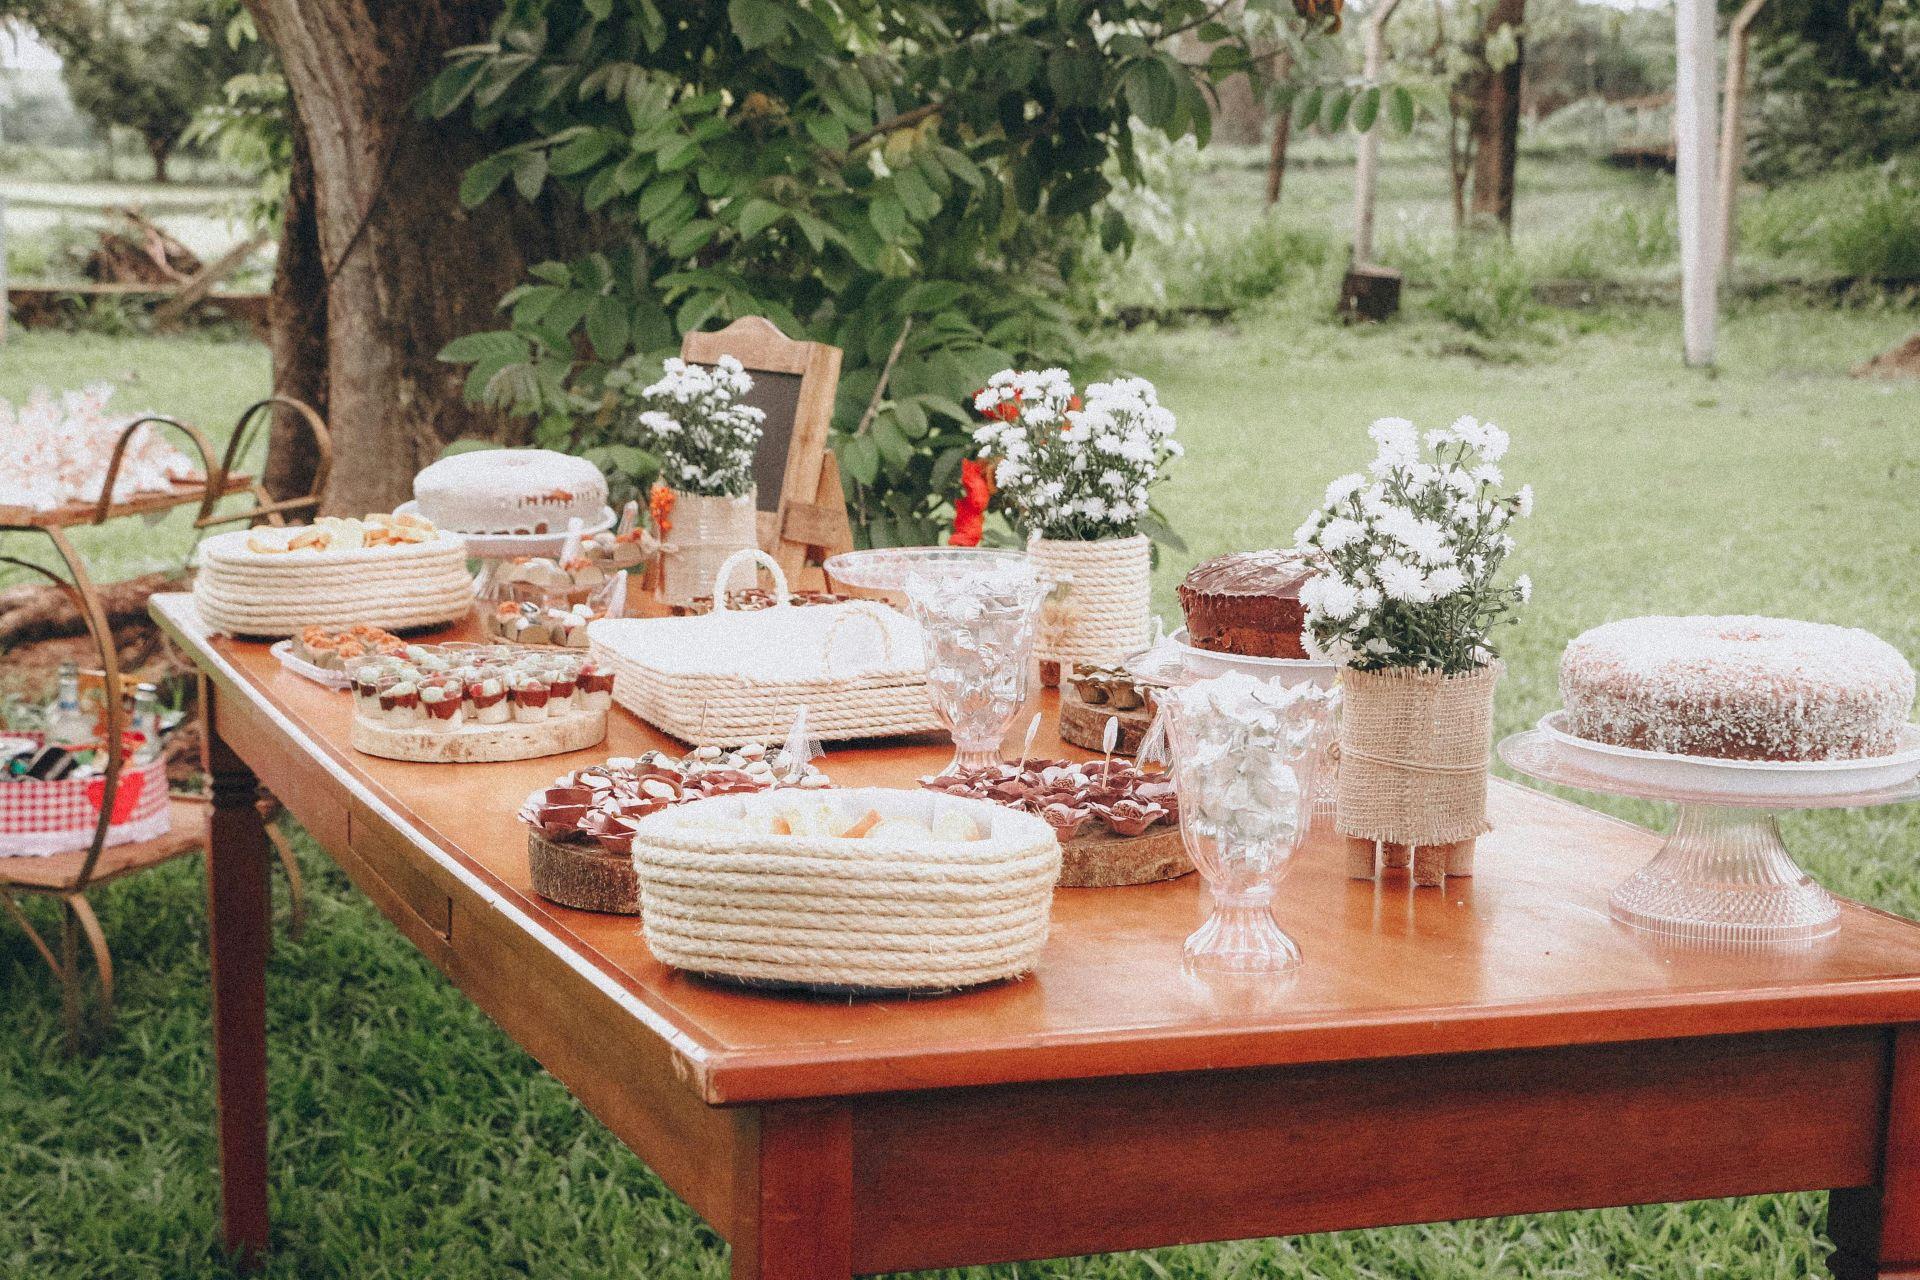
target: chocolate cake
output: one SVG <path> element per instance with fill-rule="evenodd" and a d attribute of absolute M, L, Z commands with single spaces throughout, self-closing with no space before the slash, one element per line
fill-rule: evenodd
<path fill-rule="evenodd" d="M 1197 648 L 1246 656 L 1300 659 L 1308 657 L 1301 638 L 1306 614 L 1299 598 L 1300 588 L 1312 572 L 1301 558 L 1281 549 L 1228 553 L 1195 566 L 1176 590 L 1185 617 L 1188 643 Z"/>

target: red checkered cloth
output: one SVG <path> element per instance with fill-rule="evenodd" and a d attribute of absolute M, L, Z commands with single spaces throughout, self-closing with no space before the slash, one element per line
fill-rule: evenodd
<path fill-rule="evenodd" d="M 50 856 L 89 847 L 96 830 L 104 793 L 103 777 L 52 780 L 24 779 L 0 780 L 0 856 Z M 163 761 L 143 766 L 128 764 L 122 772 L 106 844 L 111 845 L 156 838 L 166 832 L 169 824 L 168 787 Z M 37 747 L 42 739 L 35 733 L 6 733 L 7 738 L 32 740 Z"/>

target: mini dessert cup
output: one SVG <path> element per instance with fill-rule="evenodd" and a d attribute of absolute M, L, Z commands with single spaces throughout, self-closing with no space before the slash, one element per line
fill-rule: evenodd
<path fill-rule="evenodd" d="M 575 706 L 575 696 L 578 686 L 578 675 L 573 669 L 566 667 L 555 667 L 547 679 L 550 694 L 549 709 L 550 716 L 571 711 Z"/>
<path fill-rule="evenodd" d="M 508 722 L 511 718 L 507 687 L 500 677 L 488 675 L 471 682 L 466 686 L 466 702 L 473 724 L 494 725 Z"/>
<path fill-rule="evenodd" d="M 589 712 L 604 713 L 610 709 L 613 695 L 614 675 L 610 672 L 605 672 L 589 667 L 583 669 L 579 677 L 579 688 L 583 708 Z"/>
<path fill-rule="evenodd" d="M 419 696 L 426 726 L 439 731 L 449 731 L 460 726 L 462 714 L 462 700 L 458 689 L 442 684 L 430 684 L 421 688 Z"/>
<path fill-rule="evenodd" d="M 536 677 L 524 676 L 514 682 L 509 691 L 513 722 L 519 723 L 539 723 L 548 719 L 548 707 L 550 692 L 548 685 Z"/>
<path fill-rule="evenodd" d="M 378 696 L 381 718 L 391 727 L 402 728 L 417 725 L 423 718 L 419 685 L 412 680 L 395 680 L 383 686 Z"/>

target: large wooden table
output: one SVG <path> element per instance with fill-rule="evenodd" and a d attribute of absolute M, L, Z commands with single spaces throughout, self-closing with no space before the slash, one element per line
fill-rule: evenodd
<path fill-rule="evenodd" d="M 564 769 L 661 742 L 621 712 L 603 749 L 517 764 L 436 766 L 374 760 L 348 748 L 349 701 L 280 670 L 262 645 L 208 639 L 184 596 L 158 597 L 156 615 L 208 677 L 214 816 L 209 865 L 224 1220 L 229 1247 L 256 1255 L 270 1243 L 266 1208 L 268 860 L 253 794 L 265 782 L 398 928 L 732 1243 L 734 1275 L 795 1280 L 1412 1222 L 1806 1189 L 1832 1189 L 1837 1276 L 1920 1278 L 1920 926 L 1847 904 L 1838 935 L 1806 951 L 1739 955 L 1667 951 L 1608 919 L 1605 893 L 1654 851 L 1649 833 L 1542 794 L 1499 784 L 1474 878 L 1435 891 L 1349 881 L 1331 844 L 1308 847 L 1282 891 L 1279 914 L 1306 957 L 1290 984 L 1217 985 L 1182 974 L 1181 943 L 1203 912 L 1196 878 L 1154 887 L 1059 892 L 1052 938 L 1032 979 L 948 997 L 847 1002 L 752 993 L 677 974 L 650 957 L 634 920 L 561 909 L 531 894 L 517 803 Z M 838 781 L 906 784 L 944 759 L 937 744 L 836 752 L 824 763 Z"/>

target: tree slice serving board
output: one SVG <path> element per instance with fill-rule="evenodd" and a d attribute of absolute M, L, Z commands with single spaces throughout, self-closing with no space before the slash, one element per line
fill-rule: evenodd
<path fill-rule="evenodd" d="M 388 759 L 434 763 L 464 763 L 514 761 L 581 750 L 598 744 L 605 739 L 607 717 L 605 711 L 578 711 L 564 718 L 531 723 L 463 724 L 451 730 L 412 726 L 399 728 L 378 724 L 357 714 L 352 723 L 350 742 L 355 750 Z"/>
<path fill-rule="evenodd" d="M 1154 717 L 1154 709 L 1151 702 L 1133 710 L 1117 711 L 1107 704 L 1088 704 L 1068 681 L 1060 686 L 1058 732 L 1063 741 L 1093 751 L 1102 751 L 1107 720 L 1118 717 L 1120 724 L 1116 755 L 1132 756 L 1137 751 Z"/>
<path fill-rule="evenodd" d="M 570 908 L 611 914 L 638 915 L 641 911 L 641 888 L 632 857 L 609 854 L 593 843 L 584 844 L 552 841 L 536 831 L 528 831 L 528 849 L 532 890 L 540 895 Z"/>
<path fill-rule="evenodd" d="M 1150 883 L 1177 878 L 1195 870 L 1186 852 L 1177 824 L 1160 823 L 1138 836 L 1120 837 L 1089 821 L 1085 834 L 1061 843 L 1063 862 L 1059 888 L 1105 888 Z"/>

